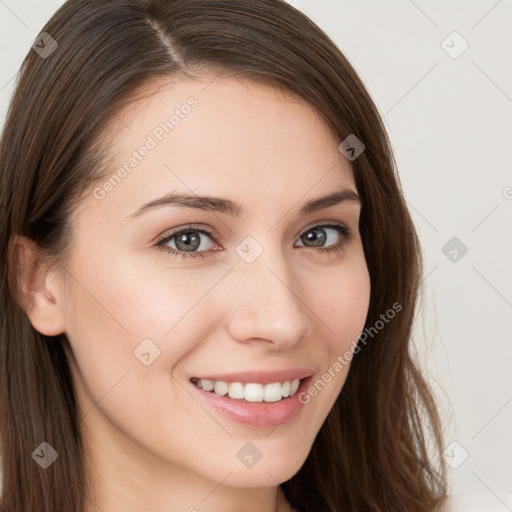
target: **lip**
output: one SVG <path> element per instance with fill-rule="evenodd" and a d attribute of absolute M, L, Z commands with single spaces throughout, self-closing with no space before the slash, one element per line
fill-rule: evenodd
<path fill-rule="evenodd" d="M 286 369 L 269 371 L 263 370 L 257 370 L 231 373 L 227 374 L 215 374 L 196 376 L 192 377 L 195 379 L 204 380 L 223 381 L 229 383 L 239 382 L 243 384 L 254 383 L 267 384 L 277 382 L 284 382 L 288 380 L 301 379 L 311 376 L 314 372 L 310 369 L 306 368 L 295 368 L 291 369 Z"/>
<path fill-rule="evenodd" d="M 299 387 L 294 395 L 276 402 L 249 402 L 242 399 L 233 399 L 226 396 L 220 396 L 212 392 L 204 390 L 191 381 L 188 382 L 200 400 L 213 410 L 219 412 L 224 416 L 240 424 L 253 427 L 273 427 L 287 423 L 297 416 L 302 410 L 304 404 L 299 401 L 299 395 L 308 388 L 312 376 L 308 370 L 309 375 L 301 380 Z M 280 372 L 276 380 L 276 372 L 265 372 L 266 376 L 258 371 L 258 378 L 266 380 L 266 382 L 251 377 L 249 381 L 245 378 L 243 383 L 254 382 L 263 383 L 280 382 L 284 372 Z M 218 375 L 208 380 L 225 380 L 225 382 L 242 382 L 238 380 L 228 380 L 239 374 Z M 294 380 L 287 377 L 283 380 Z M 294 375 L 298 375 L 296 369 Z"/>

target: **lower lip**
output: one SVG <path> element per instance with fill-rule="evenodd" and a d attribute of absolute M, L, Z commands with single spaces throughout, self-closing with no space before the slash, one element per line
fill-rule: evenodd
<path fill-rule="evenodd" d="M 294 395 L 276 402 L 249 402 L 243 399 L 231 399 L 227 395 L 223 396 L 216 395 L 214 392 L 206 391 L 191 382 L 190 383 L 198 394 L 201 399 L 205 401 L 208 405 L 221 412 L 233 420 L 244 425 L 259 427 L 271 427 L 283 424 L 288 422 L 298 415 L 302 409 L 303 405 L 298 398 L 300 393 L 306 389 L 312 377 L 307 377 L 301 381 L 300 385 Z"/>

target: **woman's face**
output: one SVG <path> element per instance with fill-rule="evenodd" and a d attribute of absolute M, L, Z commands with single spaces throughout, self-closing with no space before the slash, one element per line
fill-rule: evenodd
<path fill-rule="evenodd" d="M 292 477 L 304 462 L 315 438 L 341 390 L 349 369 L 349 353 L 364 327 L 370 292 L 369 277 L 358 229 L 360 206 L 350 164 L 338 149 L 338 144 L 310 106 L 269 86 L 241 80 L 219 79 L 212 82 L 182 80 L 130 105 L 117 115 L 102 139 L 110 144 L 111 159 L 105 179 L 88 190 L 72 217 L 73 247 L 66 269 L 71 293 L 57 299 L 71 347 L 70 359 L 91 456 L 119 461 L 120 471 L 133 467 L 199 477 L 228 485 L 250 487 L 273 486 Z M 221 397 L 196 386 L 196 378 L 221 393 L 233 382 L 232 395 L 246 398 Z M 303 209 L 310 201 L 345 190 L 337 199 Z M 292 397 L 277 399 L 290 391 L 286 381 L 306 378 Z M 187 197 L 172 201 L 173 194 Z"/>

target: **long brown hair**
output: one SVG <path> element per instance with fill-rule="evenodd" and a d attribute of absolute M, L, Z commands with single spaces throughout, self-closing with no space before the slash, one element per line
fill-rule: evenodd
<path fill-rule="evenodd" d="M 353 67 L 336 46 L 308 17 L 281 0 L 68 0 L 42 29 L 56 41 L 45 53 L 31 50 L 23 63 L 0 145 L 1 208 L 0 231 L 1 277 L 0 424 L 3 494 L 0 502 L 3 512 L 49 511 L 60 512 L 84 512 L 87 489 L 76 396 L 65 352 L 66 336 L 46 337 L 32 328 L 19 295 L 17 260 L 11 246 L 14 233 L 26 236 L 36 243 L 42 257 L 56 266 L 64 261 L 71 239 L 69 216 L 83 191 L 101 177 L 102 156 L 96 144 L 106 123 L 140 88 L 154 79 L 200 75 L 203 70 L 216 70 L 269 83 L 295 93 L 315 108 L 340 143 L 352 134 L 365 144 L 365 151 L 351 163 L 362 205 L 360 230 L 371 281 L 371 296 L 364 337 L 360 338 L 344 388 L 316 438 L 302 469 L 282 486 L 290 503 L 301 512 L 376 511 L 432 511 L 438 507 L 446 490 L 446 472 L 441 459 L 441 428 L 434 400 L 411 355 L 410 338 L 422 271 L 418 240 L 402 194 L 392 150 L 379 113 Z M 44 441 L 59 448 L 59 462 L 42 471 L 30 455 Z M 382 317 L 395 303 L 401 310 L 381 329 Z"/>

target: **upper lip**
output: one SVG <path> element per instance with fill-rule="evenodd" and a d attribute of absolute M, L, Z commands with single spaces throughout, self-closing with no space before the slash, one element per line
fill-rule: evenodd
<path fill-rule="evenodd" d="M 289 368 L 287 369 L 283 369 L 270 371 L 266 370 L 251 370 L 222 374 L 213 374 L 197 376 L 192 378 L 203 380 L 222 381 L 230 383 L 238 382 L 243 384 L 254 383 L 268 384 L 270 383 L 290 381 L 297 379 L 302 379 L 312 375 L 313 371 L 307 368 Z"/>

